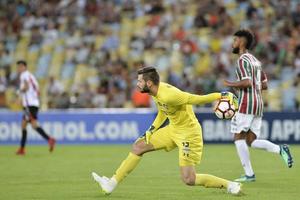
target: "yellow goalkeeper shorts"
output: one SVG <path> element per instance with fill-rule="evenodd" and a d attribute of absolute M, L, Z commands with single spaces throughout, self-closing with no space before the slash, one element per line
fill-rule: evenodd
<path fill-rule="evenodd" d="M 200 163 L 201 159 L 203 146 L 202 133 L 201 126 L 199 125 L 189 128 L 183 130 L 179 129 L 176 129 L 168 124 L 167 126 L 163 127 L 154 132 L 150 138 L 150 143 L 154 146 L 155 150 L 163 149 L 167 151 L 170 151 L 177 147 L 178 147 L 179 159 L 179 166 L 194 166 Z"/>

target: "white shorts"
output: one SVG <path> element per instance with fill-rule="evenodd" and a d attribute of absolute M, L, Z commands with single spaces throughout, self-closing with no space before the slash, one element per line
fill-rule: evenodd
<path fill-rule="evenodd" d="M 234 116 L 231 121 L 231 132 L 234 133 L 248 132 L 250 129 L 257 137 L 257 138 L 259 137 L 261 132 L 262 118 L 263 117 L 259 116 L 248 114 L 239 113 L 237 112 Z"/>

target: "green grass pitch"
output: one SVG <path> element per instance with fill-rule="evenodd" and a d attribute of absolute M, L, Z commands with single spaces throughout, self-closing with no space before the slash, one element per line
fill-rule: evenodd
<path fill-rule="evenodd" d="M 51 155 L 46 146 L 27 146 L 27 155 L 23 157 L 14 155 L 17 146 L 0 146 L 0 199 L 6 200 L 13 199 L 34 199 L 43 200 L 50 199 L 77 200 L 97 199 L 114 200 L 118 199 L 127 200 L 180 200 L 209 199 L 214 200 L 218 199 L 265 200 L 295 200 L 300 198 L 300 168 L 297 164 L 297 158 L 300 158 L 300 146 L 290 146 L 295 160 L 295 166 L 289 170 L 278 155 L 251 149 L 252 164 L 256 172 L 257 181 L 253 183 L 243 184 L 244 196 L 233 196 L 220 189 L 208 189 L 201 187 L 193 187 L 185 186 L 180 180 L 177 156 L 177 150 L 167 153 L 163 151 L 153 152 L 146 154 L 138 166 L 118 187 L 109 197 L 102 194 L 96 182 L 92 181 L 91 174 L 92 170 L 102 175 L 110 176 L 127 155 L 130 149 L 129 145 L 59 145 Z M 233 144 L 230 145 L 205 145 L 201 163 L 197 168 L 198 172 L 211 174 L 229 179 L 236 178 L 243 172 Z"/>

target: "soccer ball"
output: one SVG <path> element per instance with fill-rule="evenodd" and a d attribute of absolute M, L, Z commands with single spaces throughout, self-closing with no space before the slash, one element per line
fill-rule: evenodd
<path fill-rule="evenodd" d="M 237 109 L 238 108 L 235 108 L 234 104 L 231 104 L 229 100 L 225 99 L 220 99 L 217 103 L 214 108 L 215 115 L 220 119 L 231 119 L 234 115 Z"/>

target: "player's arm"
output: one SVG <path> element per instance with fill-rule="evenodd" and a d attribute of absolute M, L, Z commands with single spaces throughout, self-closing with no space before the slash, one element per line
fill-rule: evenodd
<path fill-rule="evenodd" d="M 152 124 L 149 128 L 145 133 L 143 136 L 144 136 L 146 144 L 149 144 L 151 136 L 154 132 L 160 128 L 165 121 L 166 121 L 167 117 L 161 110 L 158 110 L 158 113 L 155 119 Z"/>
<path fill-rule="evenodd" d="M 233 93 L 226 91 L 219 93 L 212 93 L 205 95 L 201 95 L 189 94 L 188 104 L 199 105 L 204 104 L 211 103 L 215 101 L 220 99 L 224 99 L 229 100 L 230 103 L 237 104 L 237 100 L 236 96 Z"/>
<path fill-rule="evenodd" d="M 160 110 L 159 109 L 157 115 L 150 128 L 152 132 L 154 132 L 159 128 L 160 128 L 162 124 L 166 121 L 167 117 L 161 110 Z"/>
<path fill-rule="evenodd" d="M 252 86 L 251 79 L 245 79 L 243 80 L 234 82 L 226 80 L 224 80 L 224 86 L 228 87 L 241 88 L 239 89 L 251 87 Z"/>
<path fill-rule="evenodd" d="M 241 59 L 238 60 L 237 72 L 238 78 L 239 76 L 240 81 L 232 81 L 224 80 L 223 84 L 227 87 L 231 87 L 240 89 L 247 88 L 252 86 L 252 72 L 250 68 L 250 63 L 246 60 L 241 58 Z"/>
<path fill-rule="evenodd" d="M 168 98 L 168 102 L 169 104 L 174 106 L 186 104 L 198 105 L 210 103 L 220 99 L 222 95 L 220 94 L 222 93 L 212 93 L 205 95 L 199 95 L 193 94 L 186 92 L 184 92 L 174 87 L 174 88 L 169 91 L 167 96 Z"/>
<path fill-rule="evenodd" d="M 268 80 L 265 72 L 263 71 L 261 71 L 261 78 L 262 90 L 267 90 L 268 88 L 267 82 Z"/>
<path fill-rule="evenodd" d="M 199 95 L 187 93 L 188 97 L 187 104 L 198 105 L 200 105 L 214 102 L 215 101 L 221 99 L 222 96 L 221 93 L 212 93 L 205 95 Z"/>
<path fill-rule="evenodd" d="M 29 88 L 28 81 L 24 80 L 21 80 L 20 91 L 22 92 L 26 92 L 28 89 Z"/>
<path fill-rule="evenodd" d="M 231 102 L 235 101 L 234 100 L 234 95 L 230 92 L 225 92 L 219 93 L 217 92 L 204 95 L 200 95 L 188 93 L 189 92 L 184 92 L 175 87 L 173 87 L 163 92 L 165 92 L 167 98 L 166 102 L 170 105 L 176 106 L 181 105 L 187 104 L 194 105 L 201 105 L 214 102 L 215 101 L 221 99 L 227 99 Z"/>

